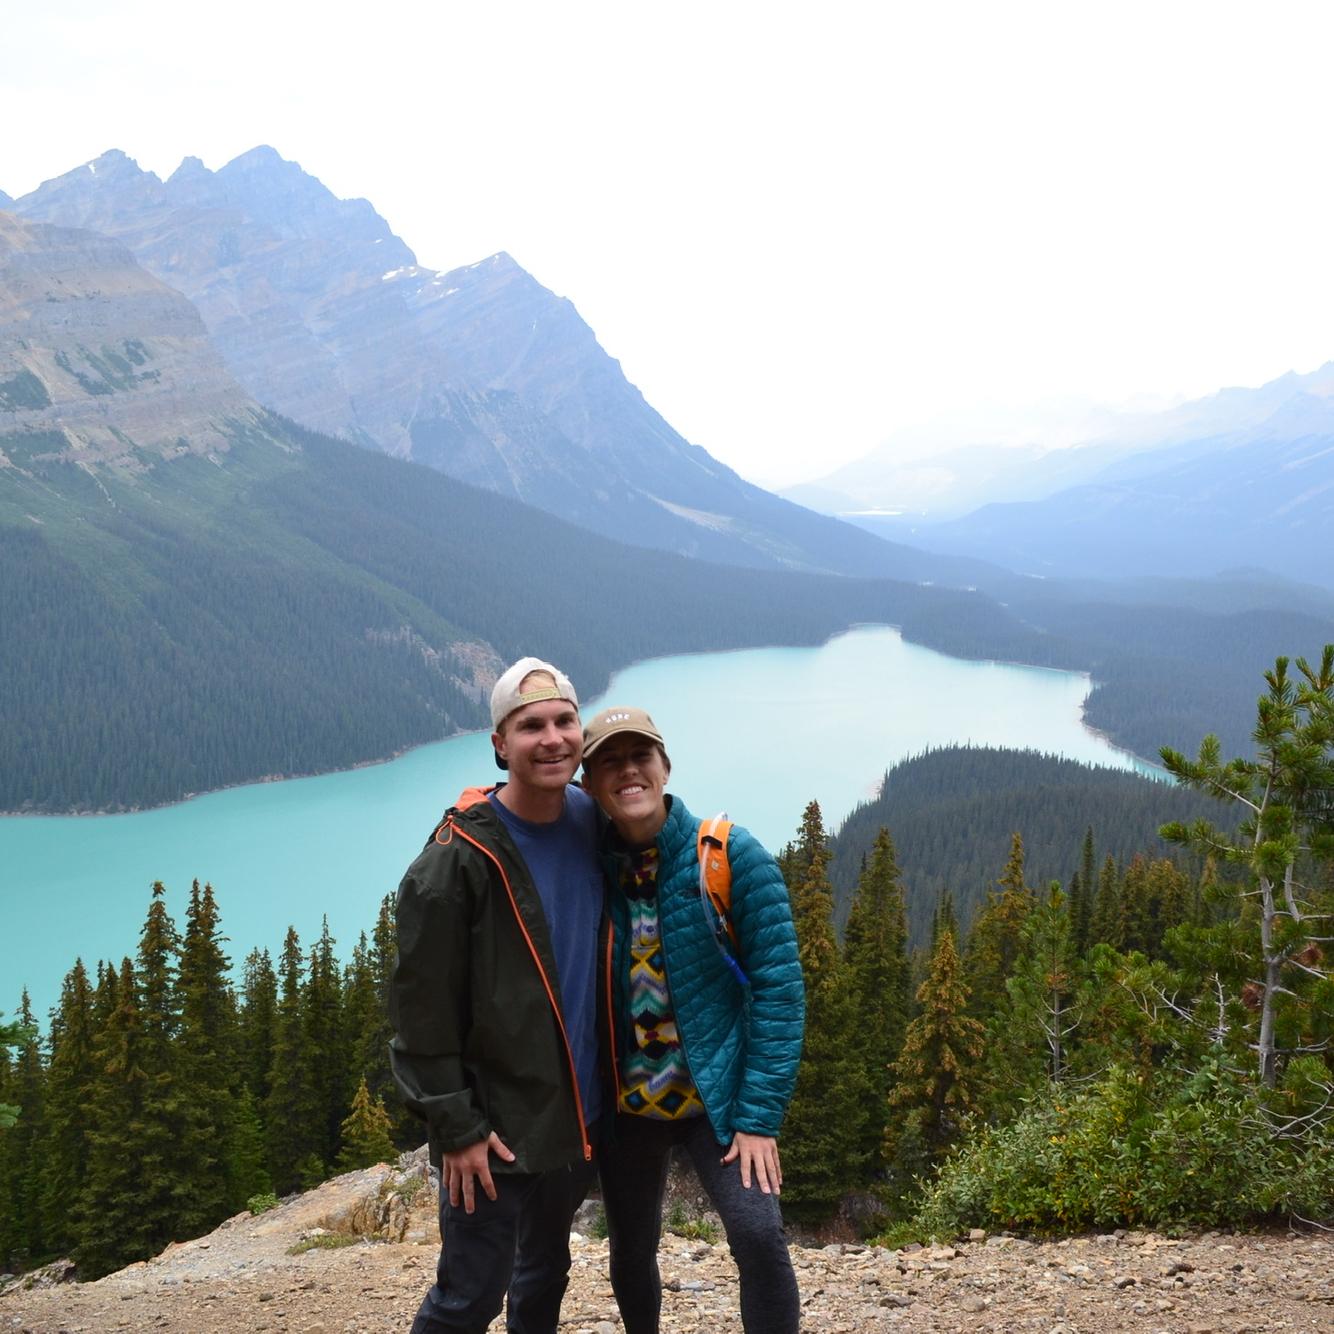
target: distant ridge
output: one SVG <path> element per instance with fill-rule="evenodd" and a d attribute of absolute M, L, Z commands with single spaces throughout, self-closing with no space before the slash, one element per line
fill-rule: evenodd
<path fill-rule="evenodd" d="M 554 295 L 503 252 L 444 274 L 424 268 L 366 200 L 339 200 L 300 166 L 261 145 L 212 172 L 190 157 L 164 182 L 117 149 L 45 183 L 13 205 L 26 218 L 94 229 L 122 240 L 149 271 L 194 301 L 228 367 L 253 399 L 306 426 L 425 463 L 458 478 L 538 506 L 605 536 L 728 563 L 963 583 L 974 582 L 984 566 L 877 541 L 858 529 L 793 505 L 753 486 L 676 432 L 627 380 L 569 301 Z"/>

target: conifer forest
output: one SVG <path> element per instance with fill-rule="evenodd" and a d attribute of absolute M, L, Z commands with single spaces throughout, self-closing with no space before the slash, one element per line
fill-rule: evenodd
<path fill-rule="evenodd" d="M 1025 807 L 986 774 L 994 759 L 959 748 L 912 762 L 923 785 L 918 809 L 870 804 L 833 837 L 812 801 L 779 859 L 790 890 L 807 990 L 808 1026 L 799 1081 L 781 1138 L 784 1213 L 794 1226 L 813 1230 L 837 1217 L 876 1240 L 948 1238 L 974 1226 L 1048 1235 L 1122 1226 L 1171 1229 L 1266 1222 L 1330 1224 L 1334 1208 L 1334 644 L 1315 661 L 1278 659 L 1261 684 L 1250 751 L 1235 758 L 1210 736 L 1191 754 L 1163 748 L 1176 787 L 1123 778 L 1096 788 L 1050 760 L 1043 802 Z M 182 923 L 167 914 L 161 884 L 151 889 L 134 958 L 73 962 L 49 1019 L 19 996 L 0 1026 L 0 1268 L 23 1269 L 69 1254 L 90 1279 L 211 1228 L 230 1215 L 421 1143 L 423 1136 L 397 1100 L 388 1069 L 386 996 L 395 956 L 391 898 L 341 958 L 328 931 L 304 943 L 290 928 L 276 952 L 258 942 L 233 959 L 213 888 L 195 882 Z M 1006 836 L 979 886 L 976 840 L 1000 827 Z M 881 812 L 903 822 L 910 856 Z"/>

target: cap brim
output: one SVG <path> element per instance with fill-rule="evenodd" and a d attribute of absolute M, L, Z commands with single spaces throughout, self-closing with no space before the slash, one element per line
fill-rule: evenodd
<path fill-rule="evenodd" d="M 661 735 L 653 732 L 648 732 L 636 727 L 627 726 L 608 730 L 590 744 L 586 742 L 582 754 L 584 762 L 599 750 L 604 743 L 616 737 L 626 735 L 639 736 L 665 749 L 665 742 Z"/>

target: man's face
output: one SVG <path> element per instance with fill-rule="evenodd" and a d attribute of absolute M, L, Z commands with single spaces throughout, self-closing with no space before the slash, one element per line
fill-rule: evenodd
<path fill-rule="evenodd" d="M 561 790 L 569 783 L 579 765 L 582 752 L 582 728 L 577 709 L 565 700 L 545 700 L 524 706 L 510 714 L 492 737 L 493 748 L 507 762 L 510 781 L 520 787 L 544 791 Z"/>
<path fill-rule="evenodd" d="M 596 750 L 585 769 L 585 784 L 604 812 L 623 832 L 652 822 L 660 816 L 664 806 L 664 792 L 670 769 L 657 745 L 651 739 L 632 733 L 611 737 Z"/>

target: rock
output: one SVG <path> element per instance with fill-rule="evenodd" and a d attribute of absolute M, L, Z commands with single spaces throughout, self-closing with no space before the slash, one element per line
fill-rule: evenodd
<path fill-rule="evenodd" d="M 913 1304 L 913 1298 L 905 1294 L 897 1293 L 885 1293 L 879 1300 L 879 1306 L 887 1308 L 907 1308 Z"/>
<path fill-rule="evenodd" d="M 967 1235 L 970 1242 L 984 1242 L 988 1239 L 988 1234 L 985 1229 L 979 1228 L 972 1228 Z"/>

